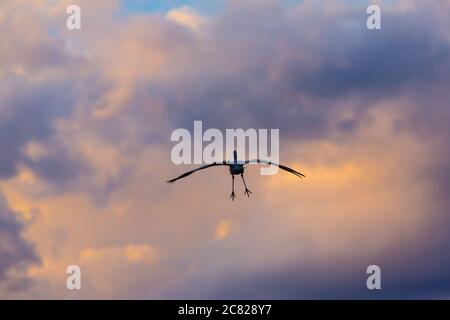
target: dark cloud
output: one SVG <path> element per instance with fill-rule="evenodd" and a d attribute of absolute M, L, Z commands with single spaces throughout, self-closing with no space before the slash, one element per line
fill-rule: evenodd
<path fill-rule="evenodd" d="M 449 81 L 448 72 L 444 72 L 450 66 L 450 45 L 447 38 L 438 31 L 443 27 L 438 6 L 423 4 L 411 12 L 383 11 L 383 30 L 370 32 L 365 25 L 364 6 L 352 6 L 337 14 L 327 14 L 324 3 L 319 2 L 312 11 L 300 11 L 295 14 L 277 5 L 256 9 L 250 5 L 245 11 L 240 7 L 233 8 L 216 24 L 213 35 L 196 45 L 210 49 L 214 53 L 201 62 L 198 74 L 174 87 L 165 88 L 169 107 L 167 116 L 171 121 L 176 114 L 176 126 L 191 127 L 194 120 L 203 120 L 208 127 L 225 128 L 243 127 L 266 128 L 281 128 L 283 136 L 302 140 L 327 137 L 334 129 L 350 134 L 362 115 L 369 110 L 374 103 L 394 98 L 400 95 L 418 95 L 420 91 Z M 341 123 L 338 116 L 344 109 L 352 109 L 356 118 Z M 416 104 L 415 108 L 421 109 L 429 106 Z M 176 99 L 169 95 L 177 91 Z M 355 99 L 350 103 L 344 103 L 350 98 Z M 423 12 L 427 12 L 429 16 L 423 17 Z"/>
<path fill-rule="evenodd" d="M 9 273 L 12 270 L 22 270 L 32 264 L 40 262 L 34 249 L 34 246 L 28 242 L 23 238 L 22 233 L 24 226 L 18 219 L 16 214 L 9 208 L 3 195 L 0 193 L 0 278 L 0 283 L 5 282 L 17 290 L 24 287 L 24 284 L 29 282 L 23 278 L 12 279 L 15 281 L 10 282 Z"/>
<path fill-rule="evenodd" d="M 0 119 L 0 144 L 2 151 L 0 154 L 0 177 L 7 178 L 14 176 L 17 170 L 17 165 L 24 162 L 23 148 L 28 142 L 35 141 L 45 141 L 51 136 L 54 131 L 54 123 L 56 119 L 69 115 L 74 105 L 74 97 L 69 85 L 56 82 L 48 82 L 41 85 L 35 85 L 17 79 L 9 82 L 4 82 L 0 92 L 0 108 L 2 115 Z M 54 170 L 58 170 L 58 167 L 52 166 Z"/>
<path fill-rule="evenodd" d="M 45 155 L 34 160 L 30 159 L 24 159 L 23 163 L 36 173 L 37 177 L 56 185 L 60 188 L 64 186 L 70 187 L 70 186 L 77 178 L 81 172 L 88 173 L 90 169 L 81 157 L 69 154 L 67 148 L 56 143 L 55 143 L 49 151 Z"/>
<path fill-rule="evenodd" d="M 441 246 L 422 250 L 416 250 L 413 255 L 403 253 L 412 249 L 410 248 L 399 249 L 396 253 L 400 256 L 396 257 L 371 256 L 363 258 L 347 257 L 352 263 L 335 260 L 331 260 L 313 268 L 305 267 L 304 263 L 288 266 L 280 266 L 264 272 L 256 271 L 242 273 L 238 271 L 231 273 L 227 273 L 226 278 L 218 279 L 206 290 L 190 294 L 197 298 L 238 299 L 423 299 L 444 298 L 450 296 L 450 262 L 448 258 L 435 252 L 447 252 L 449 248 Z M 366 286 L 367 277 L 366 268 L 373 264 L 379 265 L 381 269 L 381 290 L 368 290 Z"/>
<path fill-rule="evenodd" d="M 75 170 L 76 165 L 71 169 L 66 167 L 74 162 L 62 157 L 68 151 L 62 150 L 49 154 L 37 162 L 31 162 L 24 153 L 24 147 L 30 142 L 49 143 L 56 131 L 56 121 L 70 116 L 80 95 L 78 89 L 84 84 L 73 79 L 80 76 L 79 72 L 85 62 L 84 58 L 69 48 L 69 40 L 62 37 L 44 11 L 35 12 L 24 2 L 17 2 L 15 6 L 10 3 L 5 3 L 2 9 L 4 13 L 0 20 L 0 28 L 3 41 L 0 47 L 0 76 L 2 80 L 0 91 L 0 179 L 12 178 L 17 172 L 19 165 L 30 164 L 40 175 L 53 180 L 59 179 L 64 180 L 71 176 L 67 173 Z"/>

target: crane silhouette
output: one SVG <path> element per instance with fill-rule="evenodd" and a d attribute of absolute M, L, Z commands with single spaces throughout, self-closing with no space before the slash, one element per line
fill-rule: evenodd
<path fill-rule="evenodd" d="M 245 164 L 265 164 L 274 165 L 301 178 L 306 177 L 303 174 L 293 169 L 286 166 L 269 161 L 265 160 L 257 159 L 251 160 L 247 160 L 243 162 L 237 160 L 237 150 L 232 153 L 234 157 L 233 161 L 214 162 L 210 164 L 204 165 L 190 171 L 186 172 L 175 178 L 167 181 L 166 182 L 171 184 L 178 180 L 186 177 L 197 171 L 205 169 L 216 166 L 228 166 L 230 173 L 232 177 L 232 192 L 230 197 L 233 201 L 236 197 L 234 191 L 234 183 L 235 175 L 240 175 L 243 181 L 245 188 L 244 194 L 249 197 L 252 192 L 248 189 L 244 177 Z"/>

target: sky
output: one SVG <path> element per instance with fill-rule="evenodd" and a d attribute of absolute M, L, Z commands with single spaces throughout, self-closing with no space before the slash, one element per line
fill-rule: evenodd
<path fill-rule="evenodd" d="M 366 23 L 368 1 L 285 1 L 271 0 L 227 1 L 6 0 L 0 2 L 0 299 L 405 299 L 450 299 L 450 151 L 450 91 L 450 1 L 412 0 L 376 1 L 381 7 L 381 30 L 367 30 Z M 280 129 L 280 162 L 306 174 L 305 180 L 281 171 L 272 176 L 262 176 L 255 166 L 245 171 L 246 182 L 253 193 L 248 199 L 238 178 L 236 185 L 236 202 L 229 199 L 231 179 L 226 168 L 212 168 L 170 185 L 164 181 L 194 167 L 171 162 L 171 132 L 179 127 L 192 130 L 194 120 L 202 120 L 204 128 Z M 81 6 L 82 30 L 66 30 L 66 7 L 72 3 Z M 66 268 L 71 265 L 81 266 L 82 290 L 66 289 Z M 367 266 L 378 265 L 381 270 L 381 290 L 367 290 Z"/>
<path fill-rule="evenodd" d="M 134 1 L 126 0 L 122 0 L 120 3 L 121 11 L 127 14 L 152 13 L 160 13 L 164 14 L 172 9 L 186 6 L 196 10 L 201 13 L 210 15 L 214 13 L 218 10 L 223 8 L 225 0 L 207 1 L 209 0 L 190 0 L 186 1 L 180 0 L 138 0 Z"/>

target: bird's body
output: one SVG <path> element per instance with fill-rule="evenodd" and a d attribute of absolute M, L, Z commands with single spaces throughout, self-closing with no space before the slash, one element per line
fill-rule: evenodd
<path fill-rule="evenodd" d="M 244 165 L 242 164 L 233 164 L 229 165 L 229 170 L 231 175 L 239 175 L 244 173 Z"/>
<path fill-rule="evenodd" d="M 237 157 L 237 153 L 235 150 L 233 154 L 234 158 L 233 161 L 225 162 L 227 161 L 219 162 L 214 162 L 210 164 L 205 165 L 193 170 L 187 172 L 173 179 L 166 181 L 169 183 L 173 183 L 177 180 L 185 177 L 197 171 L 211 167 L 216 166 L 225 165 L 229 167 L 229 171 L 232 177 L 232 192 L 230 197 L 233 201 L 236 197 L 234 191 L 234 175 L 241 175 L 245 188 L 245 194 L 249 197 L 252 192 L 248 189 L 243 175 L 245 168 L 244 166 L 247 164 L 265 164 L 274 165 L 297 176 L 301 178 L 305 176 L 301 173 L 294 170 L 288 167 L 268 161 L 264 160 L 257 159 L 253 160 L 249 160 L 242 162 L 238 162 Z"/>

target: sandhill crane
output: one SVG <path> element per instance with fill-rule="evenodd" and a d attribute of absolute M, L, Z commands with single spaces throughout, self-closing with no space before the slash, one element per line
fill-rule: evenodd
<path fill-rule="evenodd" d="M 265 160 L 257 159 L 251 160 L 247 160 L 243 162 L 237 160 L 237 151 L 234 151 L 233 155 L 235 160 L 233 161 L 214 162 L 210 164 L 204 165 L 193 170 L 187 172 L 173 179 L 166 181 L 168 183 L 173 183 L 178 180 L 188 176 L 197 171 L 205 169 L 216 166 L 228 166 L 230 173 L 232 177 L 232 192 L 229 198 L 233 200 L 236 198 L 234 191 L 234 181 L 235 175 L 241 175 L 245 188 L 244 194 L 249 197 L 252 192 L 248 189 L 244 177 L 244 165 L 249 164 L 257 164 L 261 163 L 265 164 L 274 165 L 297 176 L 301 178 L 306 176 L 299 172 L 295 170 L 286 166 L 269 161 Z"/>

